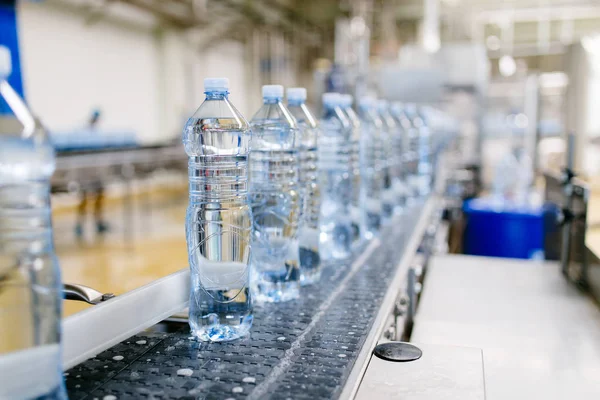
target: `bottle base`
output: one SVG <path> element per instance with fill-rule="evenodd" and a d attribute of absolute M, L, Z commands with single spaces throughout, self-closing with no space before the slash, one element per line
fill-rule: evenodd
<path fill-rule="evenodd" d="M 257 278 L 257 279 L 253 286 L 253 297 L 257 302 L 278 303 L 293 300 L 299 298 L 300 293 L 299 288 L 300 285 L 298 281 L 289 282 L 269 282 Z"/>
<path fill-rule="evenodd" d="M 321 271 L 321 258 L 318 250 L 306 247 L 300 247 L 299 250 L 300 272 L 300 286 L 307 286 L 316 283 L 320 279 Z"/>
<path fill-rule="evenodd" d="M 312 285 L 316 283 L 320 280 L 321 274 L 321 268 L 319 267 L 311 270 L 307 270 L 302 272 L 301 274 L 301 278 L 300 282 L 301 286 L 307 286 Z"/>
<path fill-rule="evenodd" d="M 401 205 L 399 204 L 397 204 L 394 208 L 394 216 L 399 216 L 404 214 L 407 208 L 407 202 L 405 201 L 403 201 Z"/>
<path fill-rule="evenodd" d="M 222 324 L 215 320 L 214 316 L 204 316 L 213 322 L 209 325 L 203 325 L 197 326 L 194 322 L 190 320 L 191 333 L 193 336 L 201 341 L 210 342 L 218 342 L 235 340 L 248 334 L 252 325 L 252 316 L 246 317 L 242 323 L 238 325 L 232 325 Z"/>
<path fill-rule="evenodd" d="M 350 248 L 349 250 L 345 250 L 333 251 L 329 254 L 325 255 L 322 259 L 322 264 L 325 265 L 338 264 L 343 263 L 348 260 L 352 257 L 352 251 Z"/>

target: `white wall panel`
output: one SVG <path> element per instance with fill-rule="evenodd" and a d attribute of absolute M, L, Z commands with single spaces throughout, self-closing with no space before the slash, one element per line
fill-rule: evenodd
<path fill-rule="evenodd" d="M 260 93 L 248 93 L 247 67 L 244 44 L 224 40 L 204 52 L 183 31 L 162 27 L 159 33 L 153 32 L 145 15 L 140 13 L 140 24 L 112 20 L 110 14 L 90 21 L 89 15 L 68 7 L 59 7 L 50 3 L 21 2 L 19 10 L 20 43 L 26 96 L 30 105 L 52 131 L 61 132 L 77 130 L 85 125 L 93 109 L 100 108 L 103 114 L 99 129 L 134 131 L 141 142 L 146 144 L 168 140 L 178 136 L 185 121 L 203 100 L 203 78 L 227 76 L 230 80 L 232 101 L 249 120 L 260 102 Z M 135 22 L 135 9 L 129 9 L 128 18 Z"/>
<path fill-rule="evenodd" d="M 77 129 L 83 125 L 94 108 L 101 108 L 103 117 L 99 128 L 109 130 L 133 130 L 143 142 L 159 141 L 165 137 L 165 133 L 159 131 L 156 118 L 159 105 L 159 94 L 157 85 L 159 52 L 154 37 L 148 32 L 101 20 L 88 24 L 83 15 L 67 11 L 41 3 L 22 2 L 19 12 L 20 43 L 25 89 L 28 102 L 52 131 L 67 131 Z"/>

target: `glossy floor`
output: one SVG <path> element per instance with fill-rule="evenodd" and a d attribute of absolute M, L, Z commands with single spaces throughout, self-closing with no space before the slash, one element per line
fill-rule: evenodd
<path fill-rule="evenodd" d="M 122 201 L 107 205 L 106 218 L 111 230 L 106 235 L 97 236 L 91 215 L 87 219 L 82 240 L 77 239 L 74 231 L 76 218 L 75 211 L 62 212 L 54 216 L 55 236 L 56 247 L 62 270 L 64 282 L 84 284 L 104 293 L 109 292 L 118 295 L 139 287 L 183 268 L 188 268 L 184 228 L 185 210 L 187 203 L 186 193 L 182 192 L 149 194 L 141 198 L 133 199 L 129 207 Z M 64 315 L 68 316 L 89 306 L 83 302 L 65 301 Z"/>

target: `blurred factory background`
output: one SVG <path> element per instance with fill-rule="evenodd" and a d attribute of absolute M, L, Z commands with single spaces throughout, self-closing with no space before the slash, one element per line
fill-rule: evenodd
<path fill-rule="evenodd" d="M 311 106 L 318 110 L 321 93 L 334 90 L 361 95 L 369 93 L 393 100 L 435 105 L 452 115 L 463 140 L 459 151 L 481 166 L 484 189 L 492 186 L 495 165 L 515 145 L 524 146 L 538 170 L 564 168 L 567 132 L 575 132 L 574 168 L 593 185 L 600 172 L 600 118 L 592 108 L 600 98 L 600 3 L 594 0 L 317 0 L 26 0 L 0 2 L 0 42 L 12 48 L 14 69 L 11 80 L 50 131 L 58 153 L 58 169 L 54 179 L 53 203 L 57 246 L 65 281 L 86 284 L 104 292 L 123 293 L 188 265 L 183 226 L 187 187 L 187 160 L 179 143 L 182 125 L 204 98 L 202 84 L 204 77 L 225 75 L 230 81 L 233 102 L 248 119 L 260 105 L 260 86 L 271 83 L 308 87 Z M 85 307 L 79 302 L 65 305 L 68 314 Z"/>
<path fill-rule="evenodd" d="M 402 93 L 405 100 L 442 101 L 448 87 L 476 94 L 486 101 L 476 102 L 486 110 L 480 114 L 482 133 L 487 138 L 496 138 L 526 130 L 526 78 L 535 73 L 539 95 L 539 133 L 543 138 L 561 136 L 567 127 L 565 107 L 570 72 L 586 82 L 586 92 L 574 82 L 570 86 L 574 97 L 592 103 L 595 69 L 582 70 L 581 57 L 592 57 L 600 10 L 595 1 L 508 1 L 458 0 L 404 1 L 183 1 L 131 0 L 126 1 L 51 0 L 19 2 L 18 26 L 25 96 L 60 142 L 86 125 L 94 109 L 102 113 L 96 128 L 138 145 L 162 144 L 177 137 L 184 121 L 202 100 L 202 77 L 217 75 L 229 76 L 235 91 L 232 98 L 245 116 L 258 108 L 260 85 L 272 82 L 308 86 L 313 102 L 325 88 L 332 69 L 343 71 L 341 85 L 358 92 L 373 88 L 382 95 Z M 588 112 L 573 116 L 593 136 L 598 124 Z M 578 157 L 582 168 L 591 176 L 600 169 L 593 157 Z M 393 85 L 380 85 L 379 79 L 393 78 Z M 586 56 L 577 55 L 581 46 Z M 420 75 L 408 74 L 411 69 Z"/>

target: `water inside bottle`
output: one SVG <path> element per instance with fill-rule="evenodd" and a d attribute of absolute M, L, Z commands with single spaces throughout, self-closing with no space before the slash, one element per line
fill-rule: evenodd
<path fill-rule="evenodd" d="M 247 195 L 247 180 L 248 156 L 250 136 L 247 132 L 233 129 L 240 122 L 233 118 L 190 118 L 184 131 L 184 144 L 189 157 L 189 202 L 186 218 L 186 228 L 191 277 L 189 319 L 192 335 L 204 341 L 223 341 L 235 339 L 246 334 L 252 325 L 252 301 L 249 286 L 249 266 L 252 217 Z M 215 114 L 208 105 L 207 109 L 200 108 L 197 113 Z M 231 129 L 209 129 L 216 126 Z"/>
<path fill-rule="evenodd" d="M 254 149 L 251 155 L 251 174 L 252 180 L 251 203 L 254 222 L 252 259 L 257 301 L 275 302 L 291 300 L 299 296 L 300 272 L 299 267 L 298 227 L 301 209 L 299 189 L 297 183 L 297 165 L 298 153 L 296 149 L 284 150 Z"/>

